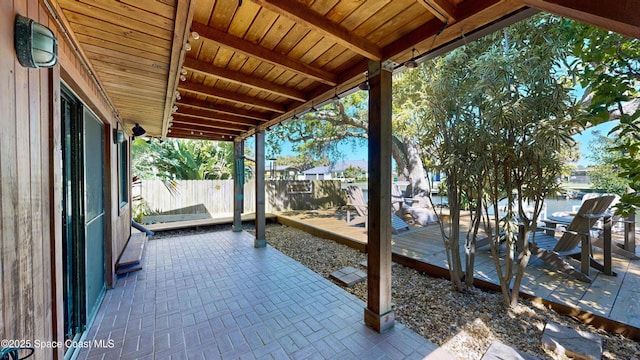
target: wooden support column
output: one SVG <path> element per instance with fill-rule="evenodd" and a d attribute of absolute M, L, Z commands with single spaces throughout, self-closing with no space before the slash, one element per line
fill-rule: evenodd
<path fill-rule="evenodd" d="M 635 223 L 636 215 L 631 213 L 627 218 L 624 224 L 624 232 L 625 236 L 624 245 L 624 249 L 635 254 L 636 252 L 635 228 Z"/>
<path fill-rule="evenodd" d="M 241 216 L 244 206 L 244 183 L 245 179 L 244 168 L 244 140 L 240 139 L 234 141 L 234 175 L 233 173 L 234 181 L 234 207 L 233 230 L 234 232 L 238 232 L 242 231 L 242 221 Z"/>
<path fill-rule="evenodd" d="M 266 241 L 265 228 L 266 224 L 265 205 L 265 135 L 264 130 L 258 130 L 255 134 L 255 162 L 256 166 L 255 171 L 256 202 L 255 227 L 256 234 L 255 236 L 254 247 L 259 248 L 266 246 Z"/>
<path fill-rule="evenodd" d="M 369 169 L 368 188 L 368 256 L 367 277 L 368 283 L 367 306 L 364 312 L 364 323 L 379 332 L 384 332 L 394 326 L 394 310 L 391 303 L 391 264 L 392 260 L 391 243 L 391 186 L 392 114 L 392 68 L 380 62 L 371 61 L 369 65 L 368 73 L 370 86 L 369 95 L 369 138 L 368 165 Z"/>

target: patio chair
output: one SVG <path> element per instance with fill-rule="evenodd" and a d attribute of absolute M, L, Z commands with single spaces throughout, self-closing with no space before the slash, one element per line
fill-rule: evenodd
<path fill-rule="evenodd" d="M 623 216 L 613 214 L 612 217 L 612 232 L 617 233 L 625 233 L 626 229 L 625 224 L 627 221 Z M 614 198 L 608 209 L 613 213 L 613 209 L 620 201 L 620 196 L 613 194 L 587 193 L 582 198 L 581 205 L 586 200 L 607 195 L 613 196 Z M 592 230 L 592 245 L 601 248 L 604 246 L 604 235 L 602 230 Z M 640 259 L 635 253 L 628 251 L 617 245 L 612 247 L 612 252 L 630 259 L 635 260 Z M 572 209 L 574 213 L 579 209 L 580 205 L 574 205 Z M 595 226 L 602 227 L 601 221 L 598 221 Z M 632 232 L 631 236 L 636 236 Z"/>
<path fill-rule="evenodd" d="M 578 210 L 575 216 L 564 229 L 553 229 L 537 228 L 541 230 L 550 230 L 561 231 L 562 235 L 559 239 L 543 231 L 535 233 L 535 243 L 531 245 L 532 254 L 538 257 L 550 265 L 556 267 L 560 271 L 568 274 L 581 281 L 590 282 L 589 273 L 589 268 L 593 267 L 604 272 L 605 268 L 592 257 L 591 246 L 592 231 L 597 221 L 605 215 L 610 215 L 605 213 L 614 199 L 614 196 L 607 195 L 585 200 Z M 568 256 L 577 259 L 581 262 L 581 273 L 563 258 Z"/>
<path fill-rule="evenodd" d="M 434 210 L 432 209 L 430 201 L 425 197 L 409 197 L 403 196 L 397 184 L 394 184 L 392 191 L 392 205 L 396 213 L 403 217 L 408 214 L 412 217 L 414 224 L 425 226 L 432 223 L 437 223 L 439 220 Z"/>
<path fill-rule="evenodd" d="M 348 186 L 346 190 L 347 196 L 347 214 L 346 221 L 348 225 L 357 225 L 364 224 L 366 229 L 368 225 L 368 205 L 363 193 L 362 189 L 356 186 Z M 407 223 L 394 213 L 392 213 L 392 232 L 395 234 L 405 230 L 409 230 L 409 226 Z M 352 217 L 351 208 L 355 209 L 355 213 Z"/>

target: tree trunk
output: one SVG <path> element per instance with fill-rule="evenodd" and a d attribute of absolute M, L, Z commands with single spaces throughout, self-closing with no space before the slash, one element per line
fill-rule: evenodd
<path fill-rule="evenodd" d="M 431 194 L 431 184 L 427 177 L 417 144 L 413 138 L 406 137 L 401 140 L 399 138 L 397 142 L 403 144 L 398 147 L 398 151 L 394 151 L 393 155 L 394 159 L 398 165 L 399 169 L 408 179 L 409 185 L 404 197 L 417 198 L 420 204 L 427 204 L 428 207 L 432 203 L 428 199 Z M 399 164 L 404 164 L 404 168 Z"/>

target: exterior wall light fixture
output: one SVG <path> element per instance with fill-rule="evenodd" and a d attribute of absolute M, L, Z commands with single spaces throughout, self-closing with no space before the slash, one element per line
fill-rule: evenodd
<path fill-rule="evenodd" d="M 47 27 L 33 20 L 18 14 L 15 19 L 14 38 L 14 45 L 17 57 L 20 63 L 23 67 L 36 68 L 46 68 L 56 66 L 58 58 L 58 43 L 56 38 L 52 31 Z"/>

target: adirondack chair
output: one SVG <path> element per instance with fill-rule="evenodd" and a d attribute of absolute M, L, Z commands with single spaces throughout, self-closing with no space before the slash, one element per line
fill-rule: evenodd
<path fill-rule="evenodd" d="M 635 244 L 635 231 L 627 229 L 629 221 L 623 217 L 615 214 L 611 216 L 612 224 L 611 229 L 613 233 L 623 233 L 627 237 L 631 237 L 632 244 Z M 610 195 L 615 197 L 609 207 L 610 212 L 614 213 L 613 208 L 620 202 L 620 196 L 613 194 L 588 193 L 583 196 L 581 203 L 589 199 L 600 197 L 604 195 Z M 600 248 L 604 248 L 604 231 L 600 230 L 594 230 L 592 233 L 592 245 Z M 614 253 L 628 258 L 634 260 L 640 259 L 635 253 L 636 252 L 629 251 L 618 246 L 612 246 L 612 252 Z M 581 205 L 574 205 L 572 209 L 574 213 L 578 211 Z M 602 228 L 602 224 L 599 220 L 596 226 Z M 633 245 L 632 248 L 636 248 Z"/>
<path fill-rule="evenodd" d="M 357 225 L 364 224 L 366 229 L 368 226 L 368 206 L 362 189 L 356 186 L 350 186 L 346 188 L 347 198 L 347 216 L 346 221 L 348 225 Z M 409 225 L 394 213 L 392 213 L 392 232 L 395 234 L 405 230 L 409 230 Z M 355 209 L 355 214 L 352 215 L 351 209 Z"/>
<path fill-rule="evenodd" d="M 397 184 L 393 184 L 391 196 L 392 206 L 394 213 L 401 217 L 405 217 L 405 215 L 410 215 L 412 218 L 414 223 L 423 226 L 433 223 L 437 223 L 439 221 L 435 212 L 431 207 L 429 202 L 424 198 L 420 200 L 416 198 L 407 198 L 405 197 Z"/>
<path fill-rule="evenodd" d="M 366 229 L 368 225 L 368 207 L 367 202 L 364 196 L 362 189 L 356 186 L 348 186 L 346 190 L 347 196 L 347 216 L 346 220 L 348 225 L 355 225 L 364 224 Z M 354 216 L 352 217 L 351 209 L 355 210 Z"/>
<path fill-rule="evenodd" d="M 610 269 L 611 254 L 605 254 L 605 263 L 609 264 L 607 269 L 593 258 L 591 252 L 591 231 L 600 218 L 605 217 L 610 218 L 610 214 L 606 212 L 614 199 L 614 196 L 605 195 L 605 196 L 585 200 L 578 210 L 576 215 L 564 229 L 560 229 L 562 236 L 558 239 L 544 232 L 538 232 L 529 239 L 536 242 L 531 244 L 531 253 L 561 271 L 568 274 L 581 281 L 590 282 L 589 269 L 593 267 L 611 275 L 616 275 Z M 581 273 L 563 258 L 567 256 L 578 259 L 581 263 Z M 537 228 L 541 230 L 559 230 L 553 229 Z"/>

